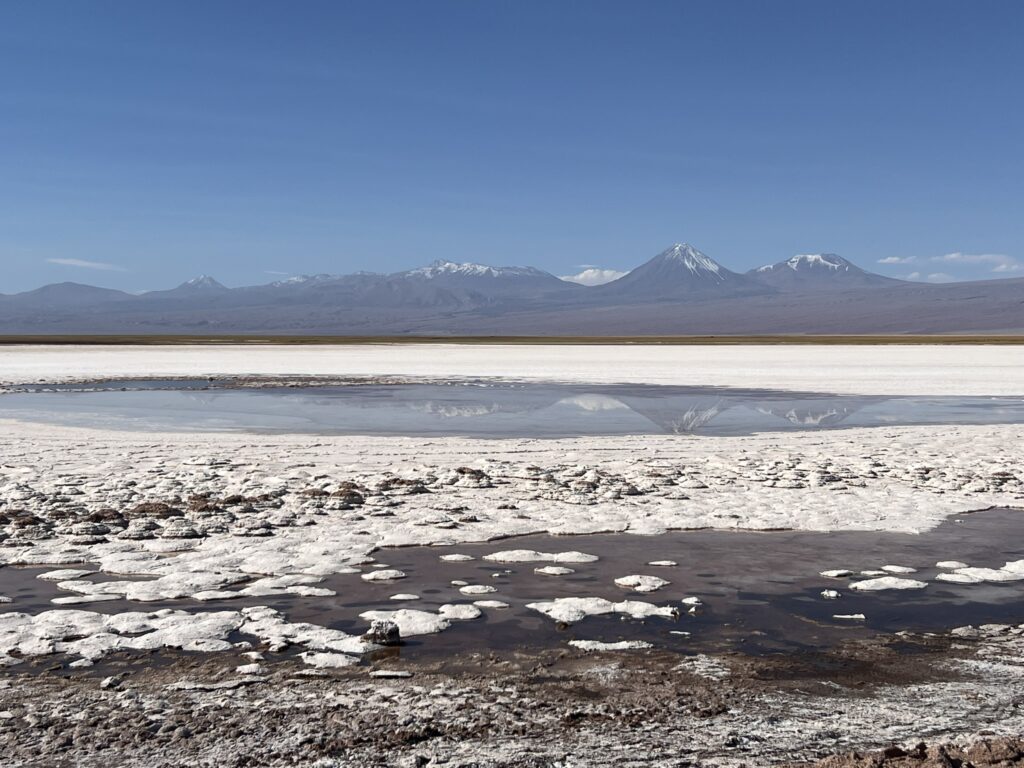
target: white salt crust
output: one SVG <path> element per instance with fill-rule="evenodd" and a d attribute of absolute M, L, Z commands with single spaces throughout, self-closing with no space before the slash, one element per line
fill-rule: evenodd
<path fill-rule="evenodd" d="M 527 608 L 541 613 L 557 621 L 567 624 L 575 623 L 589 616 L 619 614 L 636 619 L 653 617 L 674 618 L 678 615 L 678 610 L 670 606 L 657 606 L 646 602 L 629 600 L 614 602 L 599 597 L 570 597 L 568 598 L 557 598 L 551 601 L 540 601 L 527 604 Z"/>
<path fill-rule="evenodd" d="M 570 640 L 569 645 L 581 650 L 592 652 L 615 651 L 645 649 L 654 647 L 650 642 L 636 640 L 630 641 L 605 642 L 590 640 Z"/>
<path fill-rule="evenodd" d="M 889 576 L 884 576 L 851 583 L 849 588 L 858 591 L 872 591 L 895 590 L 922 589 L 927 587 L 927 582 L 917 580 L 901 578 Z"/>
<path fill-rule="evenodd" d="M 0 348 L 0 384 L 73 381 L 98 378 L 242 376 L 375 376 L 480 377 L 782 389 L 868 395 L 1024 395 L 1024 348 L 1012 346 L 949 345 L 631 345 L 370 344 L 333 346 L 217 345 L 159 347 L 149 346 L 73 346 L 19 345 Z"/>
<path fill-rule="evenodd" d="M 615 585 L 624 588 L 641 593 L 654 592 L 669 584 L 669 581 L 661 578 L 647 575 L 637 575 L 635 574 L 617 578 L 614 581 Z"/>
<path fill-rule="evenodd" d="M 351 574 L 379 547 L 440 544 L 456 546 L 527 534 L 632 533 L 646 535 L 687 528 L 925 531 L 959 512 L 1024 502 L 1024 451 L 1017 426 L 878 428 L 686 440 L 671 436 L 560 439 L 546 441 L 111 432 L 2 421 L 0 425 L 0 512 L 26 511 L 44 523 L 7 531 L 0 564 L 66 566 L 48 573 L 62 593 L 54 602 L 69 605 L 124 599 L 140 604 L 176 598 L 215 602 L 242 596 L 295 594 L 310 597 L 334 595 L 319 584 L 326 575 Z M 189 643 L 189 649 L 221 649 L 225 641 L 216 633 L 195 630 L 193 615 L 181 610 L 152 619 L 155 624 L 136 638 L 100 629 L 93 645 L 81 645 L 83 661 L 126 643 Z M 68 511 L 128 510 L 144 502 L 171 502 L 183 510 L 179 518 L 133 518 L 126 528 L 62 523 Z M 195 513 L 185 501 L 200 494 L 272 498 L 244 514 Z M 958 561 L 942 561 L 940 579 L 963 584 L 1021 579 L 1015 567 L 973 569 Z M 327 629 L 245 616 L 243 611 L 224 610 L 202 615 L 241 614 L 248 625 L 274 629 L 279 642 L 304 645 Z M 587 563 L 597 559 L 568 547 L 560 553 L 493 549 L 490 562 Z M 367 488 L 366 504 L 352 510 L 330 496 L 344 480 Z M 465 486 L 457 467 L 479 469 L 494 481 L 490 486 Z M 361 639 L 330 636 L 348 650 L 308 647 L 309 652 L 360 654 Z M 1002 379 L 988 371 L 994 387 L 977 394 L 1024 386 L 1024 376 Z M 395 478 L 422 484 L 425 494 L 385 482 Z M 449 620 L 439 613 L 426 612 L 432 627 Z M 96 583 L 86 577 L 96 569 L 112 579 Z M 390 568 L 365 573 L 375 579 Z M 15 369 L 0 366 L 6 380 Z M 895 579 L 882 570 L 869 575 Z M 159 365 L 144 372 L 158 376 Z"/>

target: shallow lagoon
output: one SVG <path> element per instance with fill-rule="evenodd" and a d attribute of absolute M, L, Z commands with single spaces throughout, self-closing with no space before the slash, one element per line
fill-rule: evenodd
<path fill-rule="evenodd" d="M 560 646 L 573 639 L 606 641 L 643 640 L 660 649 L 683 653 L 733 651 L 759 654 L 830 648 L 846 640 L 902 631 L 943 631 L 970 624 L 1018 623 L 1024 609 L 1024 581 L 959 585 L 939 580 L 938 562 L 955 558 L 977 566 L 998 568 L 1007 561 L 1024 558 L 1024 510 L 997 509 L 956 516 L 924 535 L 877 532 L 810 532 L 676 531 L 653 537 L 617 534 L 570 536 L 526 536 L 489 543 L 379 549 L 363 572 L 386 566 L 406 573 L 401 580 L 367 582 L 357 573 L 331 575 L 316 585 L 336 591 L 336 596 L 265 595 L 203 602 L 187 599 L 140 603 L 120 600 L 81 604 L 76 609 L 109 613 L 167 608 L 203 612 L 266 605 L 284 612 L 290 621 L 306 621 L 355 634 L 363 633 L 368 623 L 357 616 L 364 611 L 406 608 L 436 612 L 445 603 L 467 604 L 479 599 L 507 601 L 509 608 L 485 608 L 480 619 L 453 622 L 441 635 L 412 637 L 402 646 L 401 655 L 450 656 L 466 649 L 504 651 Z M 601 597 L 612 601 L 635 600 L 678 607 L 679 617 L 628 621 L 617 615 L 591 617 L 565 627 L 525 606 L 561 597 Z M 49 601 L 71 593 L 37 576 L 51 567 L 0 568 L 0 591 L 15 599 L 0 610 L 34 613 L 58 607 Z M 557 577 L 534 572 L 543 562 L 499 563 L 484 559 L 487 554 L 510 549 L 532 549 L 543 552 L 582 551 L 600 558 L 593 563 L 566 563 L 575 572 Z M 858 573 L 889 565 L 915 568 L 910 578 L 927 581 L 927 588 L 863 593 L 850 589 L 850 584 L 865 578 Z M 655 592 L 641 593 L 615 586 L 613 579 L 631 574 L 650 574 L 671 582 Z M 497 592 L 474 596 L 462 594 L 454 581 L 494 586 Z M 819 572 L 840 568 L 854 571 L 851 577 L 827 578 Z M 442 555 L 471 555 L 474 560 L 444 563 Z M 682 598 L 698 597 L 702 604 L 691 613 Z M 835 618 L 836 614 L 864 614 L 864 621 Z M 420 596 L 418 600 L 390 600 L 402 592 Z M 112 577 L 97 572 L 85 579 L 102 582 Z M 823 590 L 838 590 L 838 599 L 824 599 Z M 673 560 L 674 566 L 651 566 L 656 560 Z"/>
<path fill-rule="evenodd" d="M 73 426 L 131 430 L 413 436 L 466 436 L 492 438 L 667 434 L 696 435 L 740 435 L 763 432 L 922 425 L 1024 424 L 1024 397 L 865 397 L 763 390 L 633 385 L 530 383 L 488 380 L 468 380 L 426 383 L 367 383 L 338 386 L 239 386 L 230 380 L 134 381 L 31 389 L 0 395 L 0 418 Z"/>

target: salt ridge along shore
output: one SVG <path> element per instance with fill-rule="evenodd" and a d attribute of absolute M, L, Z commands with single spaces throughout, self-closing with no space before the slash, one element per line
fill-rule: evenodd
<path fill-rule="evenodd" d="M 1024 345 L 845 345 L 841 344 L 809 345 L 549 345 L 539 344 L 386 344 L 295 346 L 266 344 L 143 346 L 76 346 L 28 345 L 0 346 L 0 385 L 145 377 L 262 376 L 330 376 L 487 377 L 563 381 L 735 387 L 866 395 L 938 396 L 943 395 L 986 396 L 1024 395 Z"/>
<path fill-rule="evenodd" d="M 660 437 L 551 440 L 491 440 L 348 437 L 326 438 L 185 434 L 142 434 L 32 425 L 0 422 L 0 511 L 4 516 L 3 563 L 71 566 L 89 561 L 108 574 L 149 575 L 154 580 L 92 583 L 60 581 L 84 603 L 113 594 L 144 602 L 175 597 L 210 596 L 255 577 L 321 576 L 350 570 L 378 547 L 479 542 L 533 533 L 572 534 L 623 532 L 650 536 L 672 529 L 752 529 L 924 531 L 953 514 L 995 506 L 1020 506 L 1024 496 L 1024 446 L 1017 426 L 884 428 L 737 437 Z M 308 582 L 276 586 L 281 590 L 309 590 Z"/>

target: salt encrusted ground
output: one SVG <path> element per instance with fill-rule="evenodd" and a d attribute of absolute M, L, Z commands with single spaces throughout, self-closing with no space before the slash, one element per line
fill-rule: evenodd
<path fill-rule="evenodd" d="M 923 531 L 954 513 L 1024 501 L 1024 442 L 1017 426 L 866 429 L 724 438 L 659 437 L 516 440 L 287 437 L 106 432 L 0 421 L 0 561 L 75 569 L 93 562 L 110 577 L 83 583 L 75 572 L 50 574 L 71 602 L 39 622 L 7 605 L 0 641 L 18 657 L 62 651 L 86 664 L 111 652 L 186 649 L 181 661 L 101 685 L 83 669 L 62 667 L 71 680 L 23 675 L 15 664 L 0 691 L 0 738 L 12 765 L 294 765 L 332 756 L 331 765 L 761 765 L 897 740 L 965 738 L 982 730 L 1014 736 L 1020 733 L 1021 628 L 962 631 L 931 656 L 891 659 L 876 670 L 878 648 L 844 651 L 818 671 L 774 670 L 785 683 L 771 683 L 773 662 L 730 657 L 664 661 L 656 649 L 553 648 L 579 665 L 559 671 L 560 656 L 525 660 L 519 674 L 481 652 L 479 674 L 453 673 L 404 681 L 369 679 L 353 663 L 369 649 L 361 639 L 258 608 L 232 609 L 231 595 L 318 594 L 320 577 L 359 568 L 375 547 L 481 541 L 519 534 L 621 532 L 650 535 L 677 528 Z M 1020 350 L 1000 347 L 528 348 L 448 347 L 147 349 L 0 348 L 0 382 L 209 374 L 506 376 L 786 388 L 867 394 L 1024 395 Z M 496 608 L 471 595 L 435 614 L 396 606 L 408 628 L 428 628 Z M 300 658 L 271 669 L 233 644 L 239 631 L 260 648 L 299 647 Z M 224 603 L 202 618 L 187 611 L 147 612 L 147 603 L 170 596 Z M 138 601 L 139 611 L 101 617 L 88 603 L 113 597 Z M 863 679 L 833 681 L 834 664 L 863 671 Z M 394 593 L 416 592 L 411 580 L 397 580 Z M 145 670 L 145 657 L 125 671 Z"/>
<path fill-rule="evenodd" d="M 988 396 L 1024 395 L 1024 346 L 944 345 L 775 345 L 698 346 L 618 345 L 440 345 L 400 344 L 301 347 L 256 345 L 139 347 L 125 346 L 0 346 L 0 387 L 6 384 L 131 377 L 243 376 L 340 376 L 493 377 L 594 382 L 621 382 L 830 392 L 840 394 L 912 396 L 939 395 Z"/>
<path fill-rule="evenodd" d="M 316 585 L 325 576 L 352 571 L 379 547 L 484 541 L 532 533 L 574 534 L 612 532 L 655 535 L 669 529 L 709 528 L 922 531 L 955 513 L 995 506 L 1019 506 L 1024 499 L 1023 446 L 1017 427 L 899 428 L 722 438 L 613 438 L 546 441 L 504 440 L 285 437 L 116 433 L 5 422 L 0 449 L 0 564 L 74 567 L 90 562 L 112 578 L 98 582 L 68 574 L 44 574 L 65 592 L 53 607 L 76 611 L 21 618 L 11 611 L 0 616 L 0 653 L 0 662 L 13 664 L 17 657 L 59 651 L 88 663 L 114 651 L 142 647 L 226 650 L 228 634 L 239 631 L 268 643 L 277 635 L 309 652 L 363 653 L 359 638 L 274 618 L 274 627 L 257 627 L 252 617 L 231 608 L 230 598 L 294 594 L 312 598 L 333 593 Z M 215 622 L 184 612 L 126 615 L 127 632 L 89 609 L 93 602 L 121 599 L 146 603 L 181 598 L 225 605 Z M 436 630 L 480 614 L 469 593 L 463 606 L 445 607 L 437 614 L 401 608 L 404 625 Z M 401 572 L 369 570 L 365 578 L 403 579 Z M 339 656 L 338 666 L 355 660 Z"/>

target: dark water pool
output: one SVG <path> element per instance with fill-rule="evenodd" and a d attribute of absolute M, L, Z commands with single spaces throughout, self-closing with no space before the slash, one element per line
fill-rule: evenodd
<path fill-rule="evenodd" d="M 54 424 L 136 430 L 229 431 L 268 433 L 505 437 L 557 437 L 653 434 L 737 435 L 768 431 L 794 431 L 903 425 L 1024 424 L 1024 398 L 992 397 L 863 397 L 757 390 L 631 385 L 599 385 L 482 381 L 294 387 L 239 388 L 204 380 L 183 381 L 114 382 L 95 388 L 65 387 L 0 395 L 0 417 Z"/>
<path fill-rule="evenodd" d="M 973 566 L 996 567 L 1024 557 L 1024 509 L 995 509 L 956 517 L 921 535 L 877 532 L 772 532 L 680 531 L 652 537 L 630 535 L 530 536 L 483 544 L 383 549 L 375 553 L 378 562 L 405 572 L 408 578 L 386 583 L 367 583 L 356 574 L 336 575 L 319 584 L 337 591 L 334 597 L 267 596 L 208 602 L 177 600 L 153 603 L 101 602 L 70 607 L 109 613 L 166 608 L 206 611 L 267 604 L 284 612 L 291 621 L 307 621 L 360 634 L 368 625 L 357 616 L 361 611 L 406 608 L 435 611 L 444 603 L 468 603 L 480 598 L 507 601 L 508 609 L 485 609 L 481 619 L 455 623 L 442 634 L 410 638 L 398 653 L 414 656 L 450 656 L 464 650 L 503 650 L 561 646 L 571 639 L 649 641 L 659 648 L 686 653 L 734 650 L 755 653 L 824 649 L 848 639 L 902 631 L 941 631 L 968 624 L 1024 622 L 1024 581 L 962 585 L 936 581 L 938 560 L 961 560 Z M 559 597 L 601 597 L 611 600 L 635 599 L 683 608 L 678 619 L 621 620 L 618 616 L 595 616 L 564 628 L 525 605 Z M 70 594 L 35 576 L 48 568 L 0 568 L 0 592 L 15 599 L 0 610 L 35 613 L 53 608 L 52 597 Z M 834 579 L 822 577 L 819 571 L 843 568 L 855 571 L 878 569 L 886 565 L 913 567 L 917 572 L 904 577 L 928 582 L 923 590 L 858 593 L 848 585 L 861 577 Z M 481 559 L 486 554 L 509 549 L 531 549 L 543 552 L 575 550 L 599 556 L 597 563 L 567 564 L 577 572 L 567 576 L 542 576 L 533 571 L 544 563 L 498 564 Z M 614 586 L 614 578 L 631 574 L 657 575 L 672 582 L 658 591 L 643 595 Z M 461 594 L 451 580 L 496 586 L 498 592 L 474 597 Z M 704 605 L 692 615 L 679 602 L 686 596 L 699 596 Z M 441 554 L 470 554 L 478 559 L 461 563 L 442 563 Z M 420 599 L 404 603 L 388 600 L 394 593 L 415 593 Z M 830 601 L 820 595 L 824 589 L 837 589 L 842 597 Z M 648 566 L 652 560 L 676 560 L 674 567 Z M 837 614 L 861 614 L 863 622 L 833 618 Z"/>

